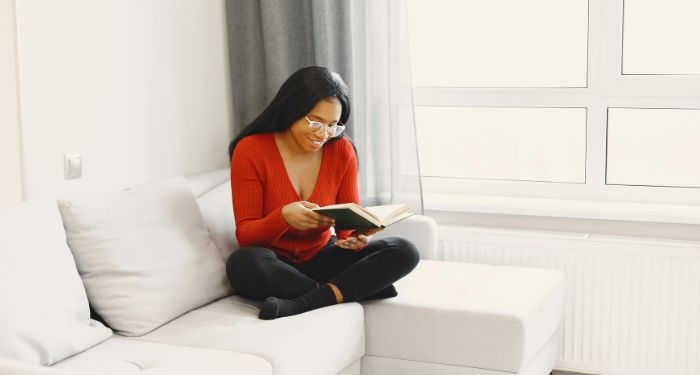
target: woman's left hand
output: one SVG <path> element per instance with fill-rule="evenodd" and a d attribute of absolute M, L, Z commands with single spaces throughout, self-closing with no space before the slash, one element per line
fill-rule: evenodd
<path fill-rule="evenodd" d="M 363 249 L 368 245 L 370 236 L 382 230 L 383 229 L 374 229 L 370 230 L 357 230 L 352 232 L 349 236 L 344 239 L 337 240 L 334 244 L 339 247 L 350 250 L 355 251 L 359 251 Z"/>

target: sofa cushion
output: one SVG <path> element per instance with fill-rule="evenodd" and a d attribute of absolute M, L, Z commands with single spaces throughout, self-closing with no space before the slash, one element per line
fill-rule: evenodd
<path fill-rule="evenodd" d="M 565 285 L 563 274 L 558 271 L 450 262 L 421 261 L 414 271 L 396 283 L 398 298 L 364 303 L 367 355 L 511 372 L 519 372 L 551 338 L 563 322 Z"/>
<path fill-rule="evenodd" d="M 197 203 L 184 178 L 179 177 L 100 196 L 59 202 L 68 240 L 90 300 L 97 313 L 114 329 L 123 335 L 131 336 L 144 334 L 186 312 L 228 294 L 230 290 L 225 273 L 225 265 L 205 229 Z"/>
<path fill-rule="evenodd" d="M 197 202 L 202 213 L 204 223 L 214 243 L 218 248 L 223 260 L 226 261 L 233 251 L 239 247 L 235 237 L 235 224 L 232 201 L 231 186 L 229 180 L 211 189 L 197 198 Z"/>
<path fill-rule="evenodd" d="M 17 208 L 0 210 L 0 357 L 36 365 L 49 365 L 77 353 L 110 337 L 112 332 L 99 323 L 90 319 L 87 297 L 77 272 L 75 263 L 66 243 L 66 239 L 58 209 L 53 201 L 25 203 Z"/>
<path fill-rule="evenodd" d="M 254 354 L 266 359 L 272 364 L 275 375 L 325 375 L 336 374 L 364 355 L 364 331 L 362 307 L 355 302 L 327 307 L 302 314 L 273 320 L 259 320 L 258 316 L 258 305 L 238 296 L 230 296 L 191 312 L 144 336 L 135 339 Z"/>
<path fill-rule="evenodd" d="M 130 375 L 135 374 L 190 375 L 196 374 L 201 375 L 240 374 L 253 375 L 272 375 L 272 369 L 270 363 L 260 357 L 248 354 L 217 350 L 210 350 L 165 344 L 128 340 L 120 338 L 113 338 L 71 358 L 56 364 L 54 368 L 73 371 L 83 371 L 87 373 L 100 374 Z"/>

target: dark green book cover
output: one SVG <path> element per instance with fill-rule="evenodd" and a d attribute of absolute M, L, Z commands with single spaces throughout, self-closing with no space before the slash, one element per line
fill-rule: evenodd
<path fill-rule="evenodd" d="M 346 208 L 339 208 L 333 209 L 314 210 L 323 215 L 329 216 L 334 218 L 336 223 L 334 227 L 338 230 L 348 230 L 352 229 L 356 230 L 371 229 L 383 228 L 383 226 L 378 226 L 359 215 L 350 209 Z"/>

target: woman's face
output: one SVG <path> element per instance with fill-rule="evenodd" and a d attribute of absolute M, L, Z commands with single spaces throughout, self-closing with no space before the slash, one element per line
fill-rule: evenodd
<path fill-rule="evenodd" d="M 325 130 L 318 134 L 312 133 L 309 128 L 309 122 L 303 117 L 293 123 L 291 127 L 286 131 L 290 133 L 292 139 L 296 142 L 300 149 L 306 152 L 314 152 L 320 150 L 324 143 L 330 138 Z M 338 99 L 331 97 L 320 101 L 316 104 L 306 116 L 310 120 L 320 122 L 326 125 L 332 125 L 337 124 L 342 113 L 342 107 Z"/>

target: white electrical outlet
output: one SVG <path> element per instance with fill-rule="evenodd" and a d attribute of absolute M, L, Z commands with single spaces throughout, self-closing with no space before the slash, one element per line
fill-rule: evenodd
<path fill-rule="evenodd" d="M 79 154 L 64 154 L 64 179 L 76 179 L 82 177 L 82 156 Z"/>

